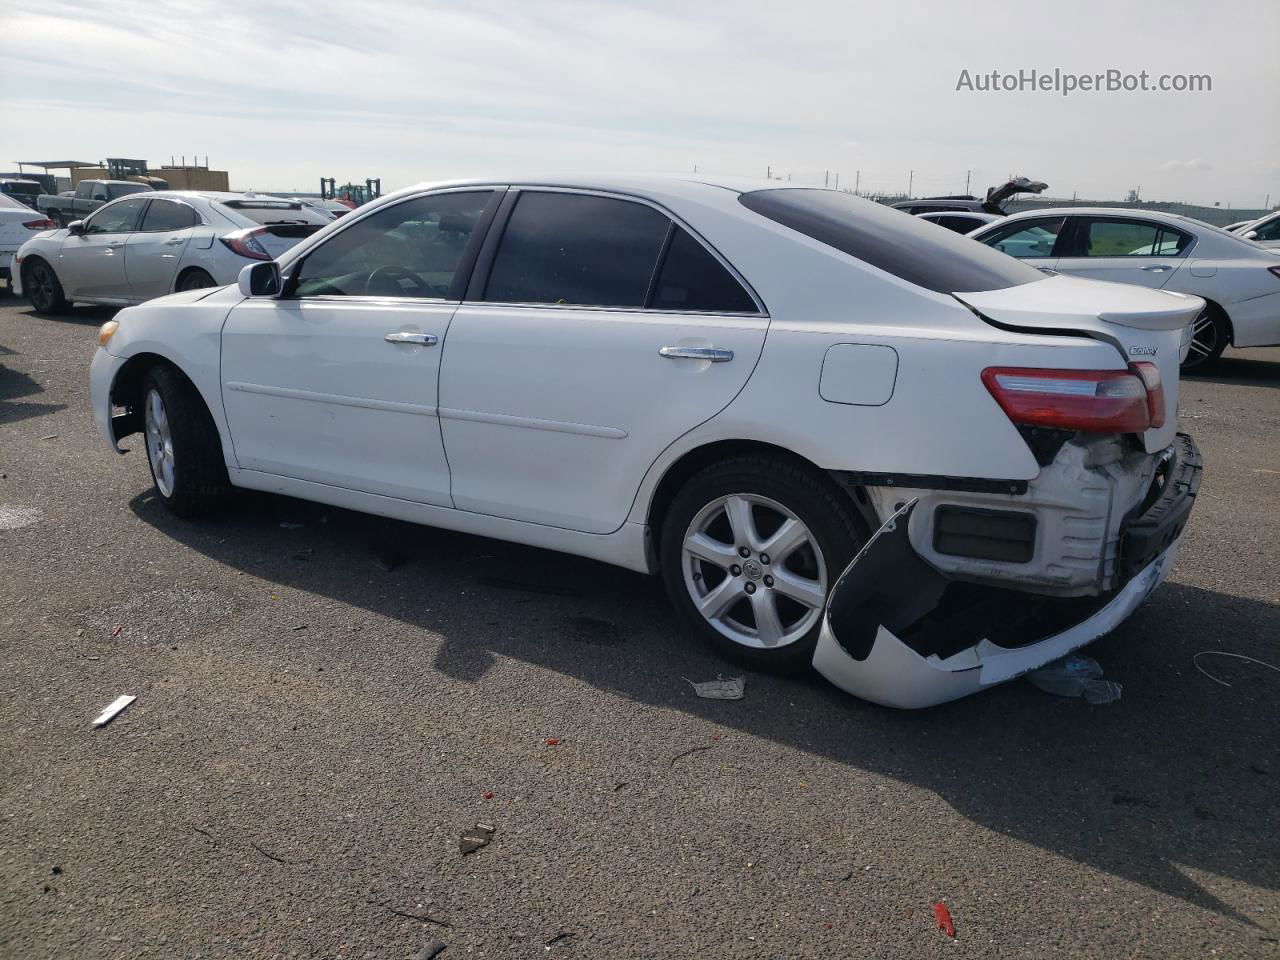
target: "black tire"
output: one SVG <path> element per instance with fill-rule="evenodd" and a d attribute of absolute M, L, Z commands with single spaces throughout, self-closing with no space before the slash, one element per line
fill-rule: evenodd
<path fill-rule="evenodd" d="M 52 315 L 65 313 L 70 307 L 56 274 L 50 264 L 39 258 L 35 258 L 30 262 L 23 265 L 23 290 L 37 313 Z"/>
<path fill-rule="evenodd" d="M 849 498 L 828 478 L 804 465 L 762 455 L 746 455 L 717 463 L 696 474 L 679 492 L 667 510 L 660 535 L 660 563 L 664 581 L 673 604 L 702 638 L 725 657 L 752 668 L 794 673 L 808 668 L 821 628 L 822 612 L 820 603 L 817 616 L 806 632 L 783 645 L 767 648 L 743 645 L 713 626 L 699 611 L 693 600 L 689 578 L 711 592 L 710 577 L 749 576 L 746 559 L 740 567 L 741 575 L 721 574 L 685 557 L 684 538 L 694 520 L 720 498 L 737 494 L 771 500 L 783 506 L 802 522 L 818 545 L 826 572 L 826 590 L 830 588 L 870 535 Z M 770 567 L 757 565 L 751 573 L 767 573 Z M 803 625 L 804 617 L 798 614 L 794 622 L 797 630 Z M 779 598 L 774 601 L 778 610 L 790 600 Z M 778 558 L 769 558 L 775 572 Z M 794 562 L 790 556 L 782 561 L 784 565 Z M 763 554 L 752 556 L 764 564 Z M 816 559 L 816 552 L 809 553 L 810 562 Z M 766 517 L 772 512 L 767 506 L 763 508 Z M 754 585 L 760 591 L 765 580 Z M 792 556 L 800 556 L 807 547 Z"/>
<path fill-rule="evenodd" d="M 1191 347 L 1185 360 L 1180 367 L 1181 372 L 1192 374 L 1209 371 L 1218 362 L 1230 339 L 1230 328 L 1228 320 L 1222 310 L 1214 304 L 1207 302 L 1205 307 L 1193 322 L 1193 331 Z"/>
<path fill-rule="evenodd" d="M 179 279 L 175 287 L 175 292 L 180 292 L 213 287 L 217 285 L 212 276 L 202 269 L 191 269 L 183 274 Z"/>
<path fill-rule="evenodd" d="M 202 398 L 191 382 L 173 368 L 157 364 L 143 377 L 141 397 L 145 448 L 157 495 L 169 510 L 181 517 L 194 518 L 211 515 L 224 507 L 231 490 L 218 431 Z M 157 477 L 157 457 L 154 451 L 148 408 L 153 390 L 159 396 L 167 422 L 172 451 L 171 483 L 162 483 Z"/>

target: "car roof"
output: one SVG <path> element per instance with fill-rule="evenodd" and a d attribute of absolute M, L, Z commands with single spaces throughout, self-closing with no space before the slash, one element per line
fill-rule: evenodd
<path fill-rule="evenodd" d="M 1096 216 L 1107 216 L 1165 221 L 1174 224 L 1185 224 L 1195 226 L 1209 226 L 1203 222 L 1189 217 L 1162 211 L 1116 207 L 1054 207 L 1023 210 L 1009 215 L 1005 220 L 1019 220 L 1031 217 L 1079 215 Z"/>
<path fill-rule="evenodd" d="M 824 189 L 809 185 L 754 178 L 666 175 L 582 174 L 566 175 L 501 176 L 422 182 L 384 196 L 456 187 L 505 185 L 525 188 L 544 187 L 563 189 L 578 189 L 637 194 L 659 193 L 691 196 L 704 195 L 713 190 L 722 190 L 738 194 L 769 189 Z"/>

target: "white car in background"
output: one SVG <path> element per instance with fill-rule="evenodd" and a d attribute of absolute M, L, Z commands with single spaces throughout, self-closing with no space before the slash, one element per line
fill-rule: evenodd
<path fill-rule="evenodd" d="M 1196 220 L 1156 211 L 1074 207 L 1021 212 L 974 231 L 970 237 L 1046 271 L 1194 295 L 1205 300 L 1201 314 L 1196 318 L 1183 369 L 1190 372 L 1209 368 L 1228 345 L 1239 347 L 1280 345 L 1280 257 L 1237 233 L 1230 233 Z"/>
<path fill-rule="evenodd" d="M 115 305 L 134 304 L 174 292 L 232 284 L 245 264 L 273 259 L 332 221 L 326 214 L 294 201 L 248 194 L 186 191 L 150 191 L 116 199 L 64 228 L 42 233 L 25 242 L 14 257 L 14 291 L 28 296 L 37 313 L 57 314 L 75 302 Z"/>
<path fill-rule="evenodd" d="M 1236 234 L 1244 239 L 1252 241 L 1266 248 L 1280 248 L 1280 210 L 1269 215 L 1247 223 L 1238 228 Z"/>
<path fill-rule="evenodd" d="M 919 218 L 946 228 L 958 233 L 967 234 L 993 222 L 1005 220 L 1005 216 L 975 211 L 950 211 L 940 212 L 936 211 L 916 214 Z"/>
<path fill-rule="evenodd" d="M 673 602 L 695 631 L 727 655 L 767 669 L 815 668 L 842 689 L 884 704 L 915 708 L 963 696 L 1045 664 L 1111 630 L 1151 592 L 1172 567 L 1199 483 L 1200 461 L 1190 437 L 1177 433 L 1178 353 L 1199 298 L 1044 274 L 960 236 L 878 204 L 833 191 L 765 184 L 636 178 L 541 179 L 424 184 L 365 205 L 275 260 L 246 267 L 235 287 L 192 291 L 124 310 L 102 327 L 90 374 L 94 415 L 109 447 L 140 432 L 159 500 L 181 516 L 225 508 L 233 487 L 270 491 L 390 517 L 579 554 L 664 577 Z"/>
<path fill-rule="evenodd" d="M 21 246 L 37 232 L 51 229 L 54 225 L 52 221 L 36 211 L 5 194 L 0 193 L 0 280 L 8 280 L 11 275 L 11 267 L 13 256 Z"/>

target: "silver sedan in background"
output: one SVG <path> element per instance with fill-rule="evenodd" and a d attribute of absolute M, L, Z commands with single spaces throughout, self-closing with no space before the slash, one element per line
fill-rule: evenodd
<path fill-rule="evenodd" d="M 231 284 L 247 263 L 272 260 L 332 221 L 329 216 L 297 201 L 250 194 L 186 191 L 158 191 L 119 198 L 64 228 L 41 233 L 22 244 L 13 259 L 14 292 L 28 296 L 37 312 L 55 315 L 77 302 L 113 305 L 135 304 L 174 292 Z"/>

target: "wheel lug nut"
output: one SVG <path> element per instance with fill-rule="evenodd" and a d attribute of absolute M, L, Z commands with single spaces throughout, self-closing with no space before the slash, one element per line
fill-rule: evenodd
<path fill-rule="evenodd" d="M 741 573 L 741 567 L 735 564 L 730 567 L 730 571 L 733 576 L 739 576 Z"/>
<path fill-rule="evenodd" d="M 759 558 L 761 563 L 765 565 L 768 565 L 770 561 L 769 555 L 766 553 L 762 553 Z"/>
<path fill-rule="evenodd" d="M 745 584 L 745 592 L 748 594 L 753 594 L 756 590 L 754 583 L 749 582 Z"/>
<path fill-rule="evenodd" d="M 746 546 L 740 547 L 738 552 L 741 557 L 746 558 L 750 556 L 750 551 Z"/>
<path fill-rule="evenodd" d="M 774 583 L 774 577 L 767 575 L 762 579 L 766 587 L 773 587 Z"/>

